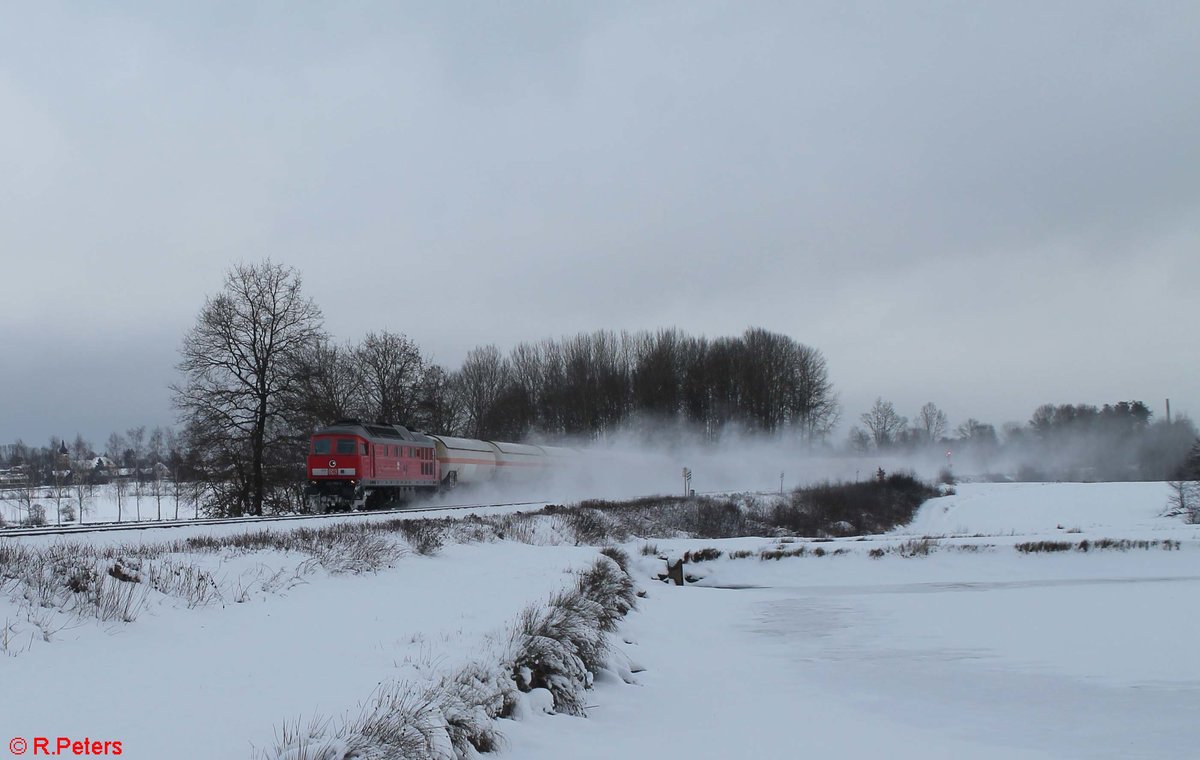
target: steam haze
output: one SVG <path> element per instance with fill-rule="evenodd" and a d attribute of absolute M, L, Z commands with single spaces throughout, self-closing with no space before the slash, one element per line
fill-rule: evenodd
<path fill-rule="evenodd" d="M 0 32 L 0 217 L 4 309 L 0 310 L 0 443 L 82 434 L 99 447 L 113 429 L 173 423 L 168 391 L 181 338 L 233 263 L 271 259 L 297 267 L 336 340 L 357 340 L 370 330 L 405 332 L 435 361 L 454 370 L 469 349 L 590 331 L 670 327 L 714 337 L 761 325 L 823 351 L 848 424 L 881 395 L 910 419 L 927 400 L 946 410 L 952 428 L 970 416 L 994 424 L 1027 420 L 1038 404 L 1144 400 L 1160 418 L 1168 396 L 1174 412 L 1200 413 L 1195 293 L 1200 277 L 1200 6 L 1194 3 L 528 3 L 514 4 L 199 5 L 38 3 L 10 9 Z"/>

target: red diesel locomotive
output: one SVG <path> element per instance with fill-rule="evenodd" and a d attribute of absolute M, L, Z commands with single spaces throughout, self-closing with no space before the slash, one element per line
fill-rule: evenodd
<path fill-rule="evenodd" d="M 547 469 L 569 463 L 578 454 L 572 449 L 430 435 L 412 431 L 401 425 L 368 424 L 357 420 L 341 420 L 312 434 L 307 461 L 307 496 L 315 511 L 377 508 L 418 494 L 493 480 L 511 482 L 528 481 L 543 475 Z"/>

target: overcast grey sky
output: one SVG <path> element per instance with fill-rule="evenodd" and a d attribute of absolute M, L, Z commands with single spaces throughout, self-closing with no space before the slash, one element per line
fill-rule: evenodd
<path fill-rule="evenodd" d="M 270 258 L 298 267 L 334 338 L 356 340 L 369 330 L 404 331 L 439 362 L 455 368 L 469 348 L 591 331 L 666 327 L 717 337 L 762 325 L 822 350 L 849 421 L 882 395 L 908 416 L 932 399 L 958 424 L 970 415 L 995 424 L 1026 420 L 1038 404 L 1136 399 L 1200 416 L 1200 344 L 1195 296 L 1200 286 L 1200 2 L 834 2 L 25 3 L 0 11 L 0 442 L 82 434 L 100 446 L 110 430 L 173 422 L 168 393 L 180 339 L 232 263 Z"/>

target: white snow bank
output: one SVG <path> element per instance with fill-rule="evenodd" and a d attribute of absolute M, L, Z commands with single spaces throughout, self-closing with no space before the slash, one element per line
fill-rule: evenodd
<path fill-rule="evenodd" d="M 145 609 L 135 622 L 103 628 L 87 621 L 13 658 L 0 658 L 0 679 L 5 695 L 4 728 L 15 736 L 64 736 L 122 740 L 125 758 L 238 758 L 273 744 L 275 727 L 300 715 L 339 715 L 368 699 L 378 685 L 414 661 L 448 667 L 469 658 L 487 634 L 503 627 L 528 601 L 543 599 L 570 580 L 566 573 L 596 557 L 594 548 L 558 547 L 548 550 L 512 543 L 448 546 L 436 557 L 411 556 L 377 575 L 311 577 L 282 596 L 269 595 L 248 603 L 196 609 L 163 606 Z M 12 602 L 0 601 L 0 621 L 13 612 Z M 270 561 L 264 553 L 237 558 L 238 562 Z"/>
<path fill-rule="evenodd" d="M 1172 529 L 1182 524 L 1178 518 L 1160 517 L 1167 503 L 1167 484 L 1159 482 L 1122 482 L 1118 483 L 966 483 L 956 486 L 957 494 L 930 500 L 920 507 L 913 521 L 892 533 L 908 535 L 998 535 L 1051 533 L 1060 529 L 1078 529 L 1089 532 Z"/>

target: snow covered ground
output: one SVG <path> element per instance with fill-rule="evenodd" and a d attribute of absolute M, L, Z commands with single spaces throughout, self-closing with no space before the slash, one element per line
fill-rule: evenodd
<path fill-rule="evenodd" d="M 1193 718 L 1200 706 L 1200 620 L 1191 604 L 1200 590 L 1200 530 L 1158 515 L 1167 497 L 1163 483 L 1131 484 L 965 484 L 955 495 L 926 503 L 912 525 L 887 536 L 807 544 L 806 556 L 778 560 L 728 559 L 729 551 L 759 549 L 764 540 L 653 542 L 665 554 L 714 545 L 726 552 L 720 560 L 690 566 L 705 577 L 693 587 L 651 586 L 650 597 L 625 625 L 628 653 L 647 668 L 636 688 L 605 679 L 598 684 L 588 720 L 549 715 L 508 728 L 511 756 L 524 758 L 695 757 L 969 757 L 973 758 L 1188 757 L 1200 746 L 1200 727 Z M 1127 537 L 1160 541 L 1156 548 L 1023 554 L 1012 547 L 1028 540 L 1081 541 Z M 870 549 L 894 549 L 923 535 L 935 535 L 929 555 L 869 557 Z M 1179 541 L 1179 549 L 1162 549 L 1166 540 Z"/>
<path fill-rule="evenodd" d="M 587 719 L 538 713 L 500 722 L 507 756 L 524 758 L 759 757 L 1183 757 L 1199 746 L 1200 620 L 1189 604 L 1200 592 L 1200 529 L 1159 515 L 1167 499 L 1164 483 L 1126 484 L 963 484 L 958 494 L 926 503 L 912 524 L 887 535 L 822 541 L 761 539 L 633 541 L 625 546 L 647 595 L 622 626 L 620 650 L 643 669 L 632 686 L 607 673 L 599 673 Z M 75 621 L 45 641 L 30 634 L 17 602 L 0 592 L 0 618 L 25 631 L 0 661 L 0 747 L 12 737 L 62 736 L 123 741 L 123 756 L 134 758 L 246 758 L 273 745 L 284 722 L 355 714 L 381 684 L 444 672 L 481 652 L 529 602 L 542 601 L 597 555 L 594 547 L 499 542 L 445 546 L 437 556 L 406 555 L 378 573 L 336 575 L 300 566 L 300 557 L 275 551 L 193 556 L 241 596 L 191 609 L 176 598 L 151 599 L 132 623 Z M 721 549 L 721 558 L 686 565 L 696 582 L 681 589 L 652 580 L 671 557 L 709 547 Z M 1034 540 L 1070 544 L 1067 551 L 1025 554 L 1015 547 Z M 1140 539 L 1147 548 L 1094 548 L 1105 539 Z M 162 541 L 161 530 L 120 540 Z M 760 560 L 761 550 L 797 554 L 804 555 Z M 295 582 L 263 584 L 283 569 Z M 112 533 L 86 539 L 112 546 Z"/>
<path fill-rule="evenodd" d="M 189 503 L 184 493 L 176 494 L 169 482 L 157 483 L 127 483 L 119 496 L 115 484 L 96 485 L 78 489 L 68 486 L 57 488 L 50 486 L 33 489 L 31 502 L 42 507 L 48 525 L 79 523 L 80 504 L 84 507 L 82 523 L 119 521 L 126 522 L 162 520 L 190 519 L 196 516 L 194 505 Z M 0 517 L 11 526 L 19 524 L 28 517 L 15 490 L 0 491 Z"/>
<path fill-rule="evenodd" d="M 276 730 L 287 720 L 320 716 L 336 718 L 367 700 L 378 686 L 403 674 L 446 667 L 471 655 L 486 634 L 497 632 L 530 600 L 541 600 L 568 582 L 567 571 L 595 557 L 594 548 L 562 548 L 550 553 L 526 544 L 506 543 L 446 547 L 436 558 L 411 555 L 378 574 L 346 576 L 308 575 L 282 593 L 252 592 L 244 602 L 231 599 L 197 610 L 167 603 L 147 607 L 133 623 L 102 625 L 86 621 L 55 633 L 48 644 L 38 639 L 12 657 L 0 658 L 1 730 L 13 736 L 64 736 L 122 740 L 125 758 L 242 758 L 273 744 Z M 267 553 L 219 559 L 214 570 L 222 579 L 258 579 L 296 560 Z"/>

